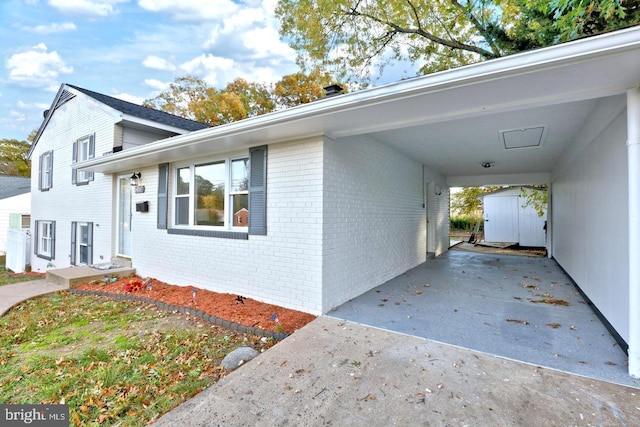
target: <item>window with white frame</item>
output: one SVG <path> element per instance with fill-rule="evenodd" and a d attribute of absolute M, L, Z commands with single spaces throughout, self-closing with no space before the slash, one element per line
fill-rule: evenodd
<path fill-rule="evenodd" d="M 48 191 L 52 186 L 53 157 L 53 151 L 48 151 L 40 155 L 39 160 L 39 167 L 38 186 L 39 190 L 44 191 Z"/>
<path fill-rule="evenodd" d="M 175 167 L 174 216 L 173 221 L 175 226 L 192 227 L 243 228 L 247 228 L 249 191 L 248 182 L 249 173 L 248 166 L 248 158 L 231 158 Z M 236 221 L 240 214 L 245 221 Z"/>
<path fill-rule="evenodd" d="M 81 138 L 73 143 L 72 164 L 94 158 L 95 150 L 95 138 L 93 134 Z M 72 170 L 72 183 L 78 185 L 83 185 L 88 183 L 93 180 L 94 176 L 93 172 L 79 171 L 74 167 Z"/>
<path fill-rule="evenodd" d="M 54 258 L 55 252 L 55 221 L 40 220 L 35 223 L 35 252 L 38 257 L 48 259 L 50 260 Z"/>

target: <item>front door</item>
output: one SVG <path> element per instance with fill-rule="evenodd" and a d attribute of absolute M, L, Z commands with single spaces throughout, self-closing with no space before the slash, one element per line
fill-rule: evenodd
<path fill-rule="evenodd" d="M 118 188 L 117 213 L 116 251 L 116 255 L 131 258 L 131 231 L 132 209 L 132 194 L 129 176 L 119 176 L 117 184 Z"/>

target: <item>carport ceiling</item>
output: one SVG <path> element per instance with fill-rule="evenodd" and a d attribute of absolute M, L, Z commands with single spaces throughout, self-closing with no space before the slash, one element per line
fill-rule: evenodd
<path fill-rule="evenodd" d="M 588 100 L 460 119 L 371 133 L 371 137 L 402 152 L 437 171 L 446 177 L 477 175 L 490 173 L 497 174 L 549 173 L 568 146 L 573 141 L 596 106 L 598 99 Z M 500 132 L 505 130 L 524 129 L 543 126 L 545 130 L 540 146 L 505 150 Z M 491 162 L 493 166 L 489 169 L 483 168 L 482 162 Z"/>

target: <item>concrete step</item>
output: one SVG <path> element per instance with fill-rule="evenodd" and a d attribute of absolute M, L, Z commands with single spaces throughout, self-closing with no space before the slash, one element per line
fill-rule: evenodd
<path fill-rule="evenodd" d="M 104 270 L 89 266 L 73 266 L 75 267 L 52 269 L 47 270 L 46 280 L 52 282 L 56 283 L 61 286 L 72 287 L 95 280 L 101 280 L 106 277 L 119 277 L 128 276 L 135 273 L 135 269 L 130 267 L 109 268 Z"/>

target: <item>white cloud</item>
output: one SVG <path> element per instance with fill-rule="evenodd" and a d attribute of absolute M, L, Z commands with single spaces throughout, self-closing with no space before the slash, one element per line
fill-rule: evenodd
<path fill-rule="evenodd" d="M 166 13 L 171 15 L 173 19 L 180 21 L 191 21 L 200 22 L 203 20 L 217 20 L 226 16 L 230 16 L 237 12 L 239 5 L 230 0 L 190 0 L 186 1 L 166 0 L 139 0 L 138 5 L 142 8 L 154 12 Z"/>
<path fill-rule="evenodd" d="M 9 118 L 11 122 L 23 122 L 27 120 L 27 117 L 25 113 L 13 110 L 9 112 Z"/>
<path fill-rule="evenodd" d="M 294 61 L 296 55 L 294 50 L 289 46 L 281 41 L 278 33 L 275 28 L 264 27 L 251 30 L 244 32 L 240 37 L 245 47 L 253 51 L 253 56 L 259 58 L 276 57 Z"/>
<path fill-rule="evenodd" d="M 120 93 L 122 94 L 110 95 L 118 99 L 136 104 L 140 105 L 144 102 L 144 98 L 138 97 L 130 94 L 124 93 Z"/>
<path fill-rule="evenodd" d="M 95 17 L 99 17 L 111 15 L 117 13 L 117 11 L 114 6 L 120 3 L 130 2 L 127 0 L 48 0 L 49 5 L 63 13 L 74 15 L 78 15 Z"/>
<path fill-rule="evenodd" d="M 222 83 L 226 83 L 233 79 L 227 80 L 218 76 L 225 75 L 230 71 L 237 72 L 237 70 L 234 66 L 235 63 L 233 59 L 214 56 L 210 54 L 203 54 L 181 65 L 180 68 L 190 74 L 197 75 L 210 85 L 215 86 Z"/>
<path fill-rule="evenodd" d="M 146 85 L 156 90 L 157 90 L 161 91 L 166 89 L 169 85 L 168 83 L 162 82 L 156 79 L 145 79 L 144 82 Z"/>
<path fill-rule="evenodd" d="M 34 32 L 34 33 L 46 35 L 47 34 L 60 33 L 72 31 L 75 31 L 77 28 L 75 24 L 71 22 L 64 22 L 62 23 L 53 23 L 46 25 L 38 25 L 34 27 L 22 27 L 23 30 Z"/>
<path fill-rule="evenodd" d="M 27 51 L 14 54 L 4 63 L 9 71 L 8 79 L 12 82 L 22 86 L 33 87 L 47 87 L 50 91 L 52 86 L 57 87 L 58 83 L 58 79 L 61 74 L 71 74 L 73 71 L 73 67 L 67 66 L 56 51 L 49 52 L 45 44 L 41 43 Z"/>
<path fill-rule="evenodd" d="M 143 61 L 143 65 L 148 68 L 165 71 L 172 71 L 176 69 L 176 66 L 168 60 L 161 58 L 157 56 L 152 55 L 148 57 Z"/>

